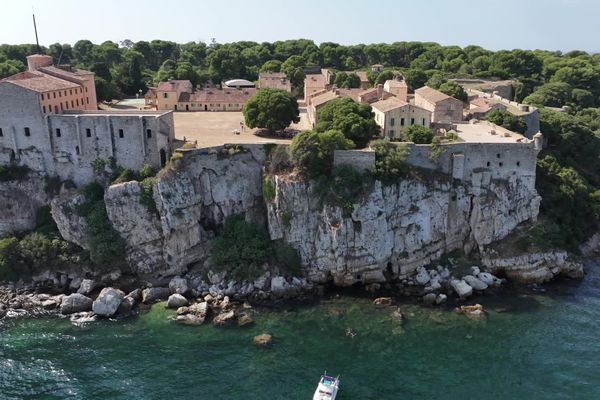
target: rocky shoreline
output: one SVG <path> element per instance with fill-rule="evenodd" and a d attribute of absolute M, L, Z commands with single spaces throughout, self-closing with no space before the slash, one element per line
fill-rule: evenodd
<path fill-rule="evenodd" d="M 46 316 L 68 318 L 75 324 L 82 324 L 103 318 L 118 319 L 134 316 L 158 302 L 163 302 L 164 307 L 176 310 L 175 321 L 185 325 L 201 325 L 210 321 L 219 327 L 251 325 L 253 308 L 257 306 L 269 307 L 287 302 L 310 301 L 318 300 L 324 296 L 327 286 L 314 284 L 305 278 L 272 276 L 268 272 L 251 282 L 238 282 L 226 279 L 225 273 L 209 273 L 206 281 L 196 277 L 176 276 L 153 285 L 147 282 L 137 287 L 132 277 L 121 276 L 118 271 L 95 279 L 49 273 L 36 277 L 33 284 L 10 284 L 0 285 L 0 322 L 16 318 Z M 397 282 L 375 283 L 362 286 L 360 292 L 378 299 L 391 299 L 382 302 L 392 302 L 391 297 L 380 296 L 411 296 L 428 306 L 440 305 L 452 299 L 460 303 L 475 295 L 502 288 L 508 281 L 477 266 L 471 266 L 465 274 L 453 274 L 450 269 L 441 265 L 433 268 L 420 267 L 414 276 Z M 583 277 L 583 266 L 573 269 L 571 263 L 571 278 Z"/>

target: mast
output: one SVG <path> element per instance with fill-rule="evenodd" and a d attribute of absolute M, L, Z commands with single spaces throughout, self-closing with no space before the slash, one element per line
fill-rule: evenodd
<path fill-rule="evenodd" d="M 35 34 L 36 40 L 37 50 L 37 54 L 41 54 L 41 51 L 39 43 L 37 28 L 36 24 L 35 15 L 36 14 L 32 14 L 33 16 L 33 21 Z"/>

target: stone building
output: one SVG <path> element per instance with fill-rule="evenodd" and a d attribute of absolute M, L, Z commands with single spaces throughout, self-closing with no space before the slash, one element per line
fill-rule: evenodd
<path fill-rule="evenodd" d="M 306 75 L 304 83 L 304 99 L 306 100 L 312 95 L 318 92 L 321 92 L 330 88 L 328 74 L 326 73 L 322 73 L 318 74 L 310 74 Z"/>
<path fill-rule="evenodd" d="M 432 114 L 432 123 L 449 123 L 463 120 L 463 102 L 427 86 L 415 90 L 415 96 L 414 101 L 416 106 L 429 110 Z"/>
<path fill-rule="evenodd" d="M 384 137 L 391 139 L 399 139 L 403 130 L 409 126 L 418 125 L 429 127 L 431 123 L 431 119 L 432 113 L 427 110 L 408 103 L 396 97 L 391 97 L 387 99 L 378 101 L 371 104 L 375 117 L 375 121 L 381 128 Z"/>
<path fill-rule="evenodd" d="M 258 88 L 261 89 L 265 88 L 276 89 L 284 90 L 291 93 L 291 83 L 287 77 L 285 73 L 275 72 L 261 72 L 259 75 L 259 79 Z"/>
<path fill-rule="evenodd" d="M 408 86 L 405 80 L 392 79 L 394 80 L 386 80 L 383 86 L 384 91 L 392 94 L 402 100 L 406 102 L 408 101 Z"/>
<path fill-rule="evenodd" d="M 40 67 L 40 60 L 47 64 L 52 60 L 35 56 L 29 63 L 29 71 L 11 76 L 0 81 L 0 165 L 15 164 L 25 165 L 33 170 L 72 181 L 78 185 L 90 182 L 95 177 L 91 163 L 95 160 L 114 158 L 117 164 L 138 171 L 147 163 L 159 169 L 170 157 L 174 135 L 173 118 L 171 112 L 104 112 L 90 109 L 97 104 L 94 88 L 89 86 L 93 81 L 93 74 L 78 70 L 62 72 L 59 68 L 48 65 Z"/>

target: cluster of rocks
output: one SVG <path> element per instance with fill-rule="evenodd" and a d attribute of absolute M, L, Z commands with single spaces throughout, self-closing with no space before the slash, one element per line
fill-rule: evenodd
<path fill-rule="evenodd" d="M 476 266 L 471 267 L 471 273 L 460 277 L 455 277 L 448 268 L 440 266 L 429 270 L 424 267 L 419 268 L 416 275 L 410 279 L 403 280 L 401 284 L 404 290 L 410 288 L 411 293 L 420 295 L 424 304 L 441 304 L 447 301 L 449 295 L 455 294 L 461 299 L 465 299 L 478 292 L 482 292 L 494 287 L 500 287 L 505 281 L 488 272 L 482 271 Z"/>

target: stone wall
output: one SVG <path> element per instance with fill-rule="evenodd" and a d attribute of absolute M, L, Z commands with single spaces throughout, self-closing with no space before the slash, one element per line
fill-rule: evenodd
<path fill-rule="evenodd" d="M 334 167 L 344 164 L 351 165 L 360 171 L 365 170 L 370 170 L 374 168 L 375 164 L 375 153 L 372 151 L 360 151 L 338 150 L 334 150 Z"/>

